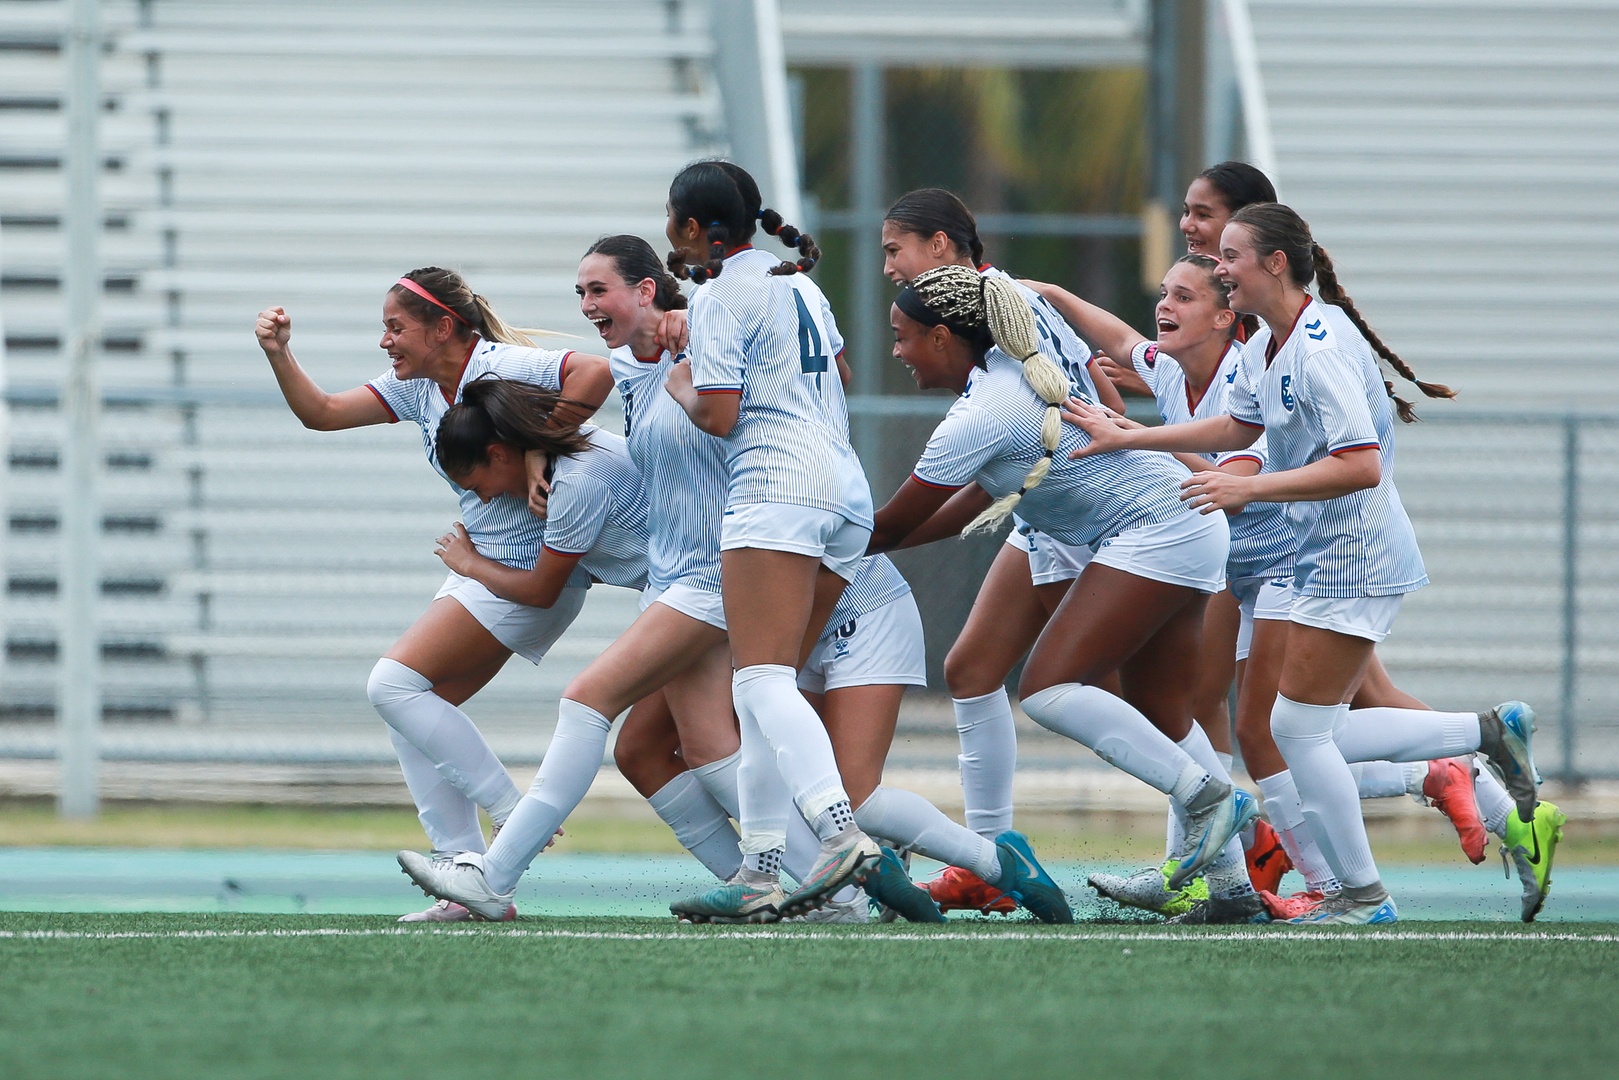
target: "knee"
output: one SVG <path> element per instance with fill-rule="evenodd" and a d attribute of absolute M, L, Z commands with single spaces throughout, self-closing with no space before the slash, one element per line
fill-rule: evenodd
<path fill-rule="evenodd" d="M 1001 685 L 1006 673 L 987 670 L 981 660 L 972 656 L 958 645 L 950 650 L 944 662 L 943 671 L 947 688 L 954 698 L 978 697 L 993 692 Z"/>
<path fill-rule="evenodd" d="M 367 695 L 371 705 L 380 710 L 432 690 L 431 682 L 414 670 L 389 658 L 378 659 L 371 672 L 367 684 Z"/>

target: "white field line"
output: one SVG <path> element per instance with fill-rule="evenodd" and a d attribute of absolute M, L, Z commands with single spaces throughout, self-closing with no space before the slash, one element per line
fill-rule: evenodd
<path fill-rule="evenodd" d="M 1010 941 L 1038 941 L 1070 944 L 1136 942 L 1342 942 L 1365 943 L 1477 941 L 1619 943 L 1619 934 L 1445 932 L 1391 931 L 1357 934 L 1337 932 L 1236 930 L 1193 934 L 1156 932 L 1082 933 L 1034 933 L 1019 931 L 995 933 L 931 933 L 925 934 L 800 932 L 760 929 L 748 930 L 653 932 L 575 931 L 564 930 L 430 929 L 381 928 L 373 929 L 312 928 L 283 930 L 199 930 L 104 932 L 72 931 L 0 931 L 0 940 L 240 939 L 255 938 L 382 937 L 493 937 L 619 941 L 670 941 L 697 942 L 723 940 L 836 941 L 840 942 L 889 941 L 915 943 L 954 941 L 990 943 Z"/>

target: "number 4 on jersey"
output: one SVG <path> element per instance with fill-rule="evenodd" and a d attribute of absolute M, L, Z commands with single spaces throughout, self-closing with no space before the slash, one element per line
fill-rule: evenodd
<path fill-rule="evenodd" d="M 805 375 L 814 373 L 817 391 L 822 390 L 822 376 L 828 371 L 829 359 L 825 352 L 821 333 L 800 292 L 795 288 L 793 292 L 798 315 L 798 334 L 800 349 L 801 370 Z"/>

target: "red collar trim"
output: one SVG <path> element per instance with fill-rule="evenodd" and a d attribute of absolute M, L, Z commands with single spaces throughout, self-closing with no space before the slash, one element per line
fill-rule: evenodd
<path fill-rule="evenodd" d="M 732 256 L 741 252 L 753 249 L 754 245 L 750 243 L 732 249 L 723 256 L 728 259 Z"/>
<path fill-rule="evenodd" d="M 645 364 L 652 364 L 660 362 L 662 358 L 662 353 L 649 357 L 643 357 L 633 353 L 632 349 L 632 355 L 637 362 Z"/>
<path fill-rule="evenodd" d="M 1286 334 L 1279 338 L 1273 334 L 1272 338 L 1266 349 L 1266 364 L 1267 368 L 1282 347 L 1291 336 L 1304 312 L 1314 299 L 1308 295 L 1297 313 Z"/>
<path fill-rule="evenodd" d="M 1192 395 L 1190 381 L 1186 380 L 1183 385 L 1190 412 L 1195 416 L 1196 410 L 1215 383 L 1221 376 L 1220 372 L 1226 359 L 1234 348 L 1234 344 L 1228 344 L 1227 349 L 1223 352 L 1214 372 L 1209 381 L 1194 402 Z"/>
<path fill-rule="evenodd" d="M 993 264 L 987 262 L 977 268 L 978 273 L 983 273 L 993 269 Z"/>
<path fill-rule="evenodd" d="M 468 365 L 473 354 L 482 339 L 475 335 L 461 363 L 455 386 L 458 394 Z M 447 404 L 454 405 L 456 396 L 446 391 L 440 385 L 441 393 L 444 397 Z"/>

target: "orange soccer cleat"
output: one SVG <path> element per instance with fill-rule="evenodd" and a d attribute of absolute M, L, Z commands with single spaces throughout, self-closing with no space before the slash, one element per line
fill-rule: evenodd
<path fill-rule="evenodd" d="M 1258 892 L 1275 893 L 1285 873 L 1294 868 L 1274 829 L 1264 819 L 1255 822 L 1253 844 L 1245 853 L 1248 871 L 1253 889 Z"/>
<path fill-rule="evenodd" d="M 1449 819 L 1456 830 L 1464 853 L 1473 864 L 1484 862 L 1488 837 L 1477 806 L 1473 780 L 1475 765 L 1472 759 L 1450 758 L 1430 761 L 1422 792 L 1427 801 Z"/>
<path fill-rule="evenodd" d="M 1014 899 L 969 871 L 950 865 L 941 874 L 927 884 L 926 889 L 942 911 L 961 910 L 976 910 L 985 915 L 992 913 L 1009 914 L 1017 908 Z"/>
<path fill-rule="evenodd" d="M 1258 894 L 1265 907 L 1276 921 L 1283 921 L 1300 917 L 1314 910 L 1324 899 L 1324 894 L 1317 891 L 1301 892 L 1284 898 L 1268 891 L 1263 891 Z"/>

